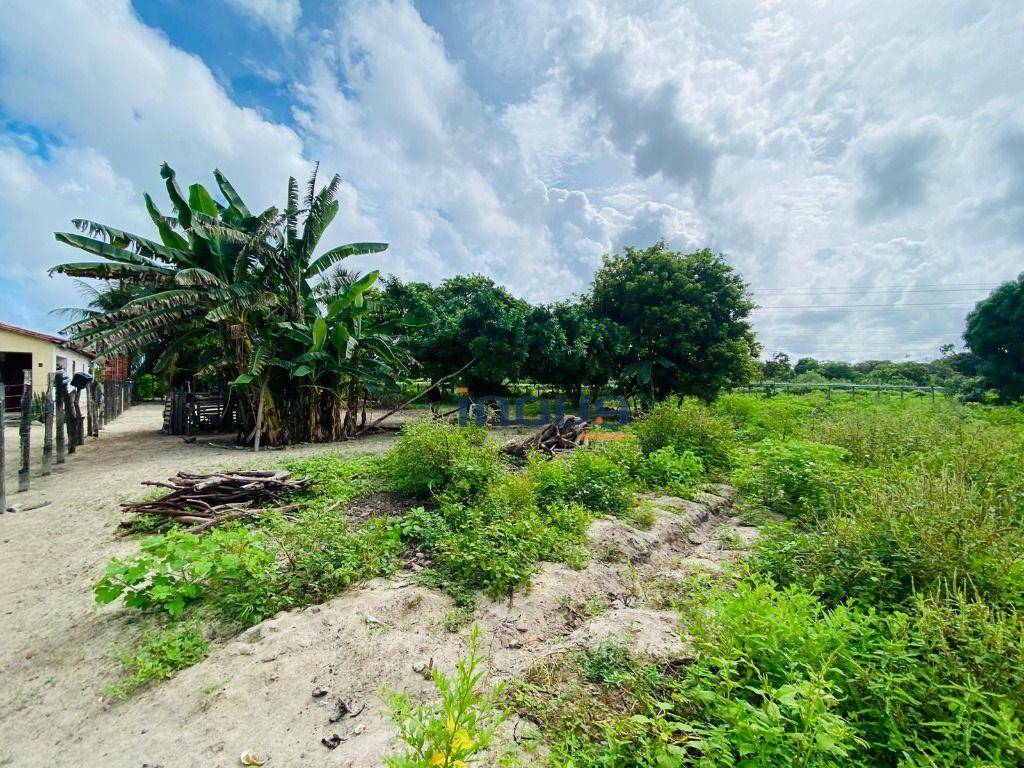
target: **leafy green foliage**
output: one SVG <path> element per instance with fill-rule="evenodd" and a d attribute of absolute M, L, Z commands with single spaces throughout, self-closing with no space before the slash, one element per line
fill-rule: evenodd
<path fill-rule="evenodd" d="M 980 302 L 967 318 L 967 327 L 964 336 L 971 351 L 980 361 L 980 372 L 989 385 L 997 390 L 1004 401 L 1011 402 L 1024 398 L 1024 273 L 1015 280 L 1004 283 L 987 298 Z"/>
<path fill-rule="evenodd" d="M 634 485 L 628 469 L 616 463 L 603 453 L 585 450 L 575 450 L 567 456 L 553 459 L 534 458 L 528 470 L 535 482 L 538 503 L 545 507 L 555 503 L 576 503 L 595 514 L 619 516 L 625 515 L 632 506 L 634 498 Z"/>
<path fill-rule="evenodd" d="M 68 330 L 77 340 L 110 353 L 144 351 L 157 372 L 171 371 L 182 356 L 195 367 L 184 372 L 235 386 L 242 424 L 248 433 L 258 426 L 265 443 L 331 440 L 355 435 L 359 398 L 369 391 L 382 391 L 395 387 L 394 377 L 405 369 L 406 355 L 374 324 L 366 298 L 378 275 L 377 271 L 347 282 L 333 281 L 328 271 L 344 257 L 385 251 L 385 243 L 349 243 L 314 257 L 320 239 L 340 209 L 336 197 L 342 180 L 337 176 L 318 189 L 315 170 L 300 201 L 297 181 L 289 178 L 284 212 L 271 208 L 254 216 L 222 173 L 214 172 L 226 205 L 217 201 L 201 184 L 191 184 L 187 198 L 178 185 L 175 172 L 165 164 L 160 168 L 174 216 L 164 216 L 147 194 L 146 206 L 159 234 L 160 242 L 90 221 L 76 220 L 73 225 L 85 234 L 57 233 L 56 240 L 90 254 L 100 260 L 59 265 L 51 271 L 133 288 L 98 292 L 109 300 L 79 314 Z"/>
<path fill-rule="evenodd" d="M 664 492 L 679 496 L 688 496 L 695 490 L 703 473 L 703 463 L 692 451 L 686 450 L 679 452 L 674 446 L 670 445 L 650 452 L 643 460 L 639 467 L 639 478 L 645 488 Z"/>
<path fill-rule="evenodd" d="M 486 434 L 482 429 L 464 428 L 439 420 L 424 419 L 405 424 L 394 446 L 385 457 L 383 466 L 387 484 L 395 492 L 425 499 L 443 492 L 453 498 L 470 498 L 478 494 L 503 471 L 495 447 L 486 444 Z"/>
<path fill-rule="evenodd" d="M 276 564 L 276 556 L 269 539 L 265 534 L 239 526 L 214 528 L 206 537 L 178 530 L 143 540 L 140 554 L 126 560 L 115 558 L 107 564 L 105 576 L 93 587 L 97 602 L 107 604 L 122 596 L 127 606 L 139 608 L 153 608 L 165 611 L 172 617 L 180 617 L 188 606 L 200 600 L 212 605 L 228 620 L 244 623 L 256 623 L 276 609 L 280 574 Z"/>
<path fill-rule="evenodd" d="M 490 746 L 497 728 L 505 719 L 505 713 L 496 707 L 496 700 L 502 694 L 501 685 L 486 694 L 478 691 L 484 674 L 479 627 L 474 627 L 469 642 L 469 654 L 458 662 L 454 675 L 449 675 L 434 669 L 433 681 L 439 695 L 438 703 L 415 704 L 406 693 L 386 693 L 392 718 L 399 728 L 399 737 L 408 746 L 404 754 L 385 759 L 388 768 L 464 768 L 477 763 L 479 754 Z"/>
<path fill-rule="evenodd" d="M 122 665 L 125 678 L 122 682 L 105 687 L 104 694 L 114 698 L 127 698 L 141 687 L 151 682 L 170 678 L 178 671 L 205 659 L 209 651 L 209 645 L 197 624 L 173 624 L 158 631 L 146 631 L 141 642 L 136 647 L 129 649 L 116 647 L 113 652 Z"/>
<path fill-rule="evenodd" d="M 699 458 L 706 470 L 714 476 L 726 472 L 730 464 L 730 452 L 734 444 L 734 425 L 728 417 L 717 413 L 700 401 L 688 397 L 680 403 L 666 401 L 657 404 L 645 415 L 633 422 L 632 429 L 636 435 L 642 452 L 646 455 L 670 445 L 679 455 L 688 450 Z"/>
<path fill-rule="evenodd" d="M 853 485 L 851 473 L 845 463 L 846 451 L 836 446 L 800 440 L 791 440 L 785 442 L 767 441 L 757 444 L 743 459 L 733 478 L 737 489 L 748 499 L 770 511 L 803 520 L 825 516 L 853 494 Z"/>
<path fill-rule="evenodd" d="M 754 306 L 745 283 L 720 255 L 706 249 L 688 254 L 673 253 L 664 241 L 644 249 L 627 247 L 623 254 L 606 256 L 603 267 L 595 275 L 592 300 L 595 317 L 613 322 L 627 332 L 629 343 L 622 364 L 648 374 L 637 378 L 637 389 L 657 399 L 682 393 L 711 399 L 723 388 L 747 380 L 753 368 L 757 345 L 747 317 Z"/>

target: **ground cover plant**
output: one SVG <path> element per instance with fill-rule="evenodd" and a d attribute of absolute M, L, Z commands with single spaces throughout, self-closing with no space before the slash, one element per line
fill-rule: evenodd
<path fill-rule="evenodd" d="M 702 464 L 692 453 L 667 446 L 643 456 L 635 440 L 616 444 L 631 457 L 623 464 L 601 448 L 578 450 L 560 458 L 531 457 L 524 468 L 506 464 L 484 430 L 428 418 L 407 424 L 384 456 L 344 458 L 329 452 L 285 464 L 295 477 L 310 477 L 310 485 L 289 499 L 292 517 L 266 513 L 251 521 L 224 524 L 201 534 L 180 528 L 142 538 L 136 556 L 112 559 L 93 591 L 101 605 L 121 599 L 126 606 L 144 611 L 157 632 L 196 622 L 210 638 L 229 636 L 280 611 L 327 600 L 357 582 L 395 572 L 407 547 L 424 551 L 432 565 L 421 577 L 426 584 L 444 589 L 456 599 L 459 619 L 466 620 L 479 592 L 505 597 L 526 586 L 540 561 L 560 561 L 579 568 L 589 559 L 584 537 L 594 516 L 611 515 L 644 525 L 648 513 L 637 502 L 638 490 L 691 491 L 700 483 Z M 371 495 L 391 497 L 390 512 L 351 519 L 348 507 Z"/>
<path fill-rule="evenodd" d="M 748 507 L 775 516 L 747 560 L 719 578 L 701 577 L 662 596 L 661 606 L 674 605 L 693 654 L 684 664 L 635 658 L 623 647 L 546 659 L 513 686 L 510 695 L 515 711 L 537 722 L 551 750 L 549 765 L 598 766 L 1017 766 L 1024 762 L 1024 675 L 1019 661 L 1024 650 L 1024 623 L 1019 612 L 1024 581 L 1024 539 L 1020 511 L 1021 427 L 1012 409 L 893 398 L 830 401 L 820 395 L 767 398 L 732 393 L 711 406 L 737 424 L 731 475 Z"/>

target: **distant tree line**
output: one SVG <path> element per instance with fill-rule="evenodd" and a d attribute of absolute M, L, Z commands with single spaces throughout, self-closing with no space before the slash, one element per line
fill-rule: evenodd
<path fill-rule="evenodd" d="M 781 351 L 760 363 L 759 378 L 764 381 L 879 383 L 947 387 L 969 401 L 996 399 L 1006 402 L 1014 402 L 1024 397 L 1024 273 L 1015 280 L 1006 282 L 978 304 L 968 316 L 964 335 L 967 351 L 957 352 L 955 344 L 945 344 L 938 349 L 940 356 L 929 362 L 881 360 L 866 360 L 854 363 L 805 357 L 792 361 L 789 355 Z"/>

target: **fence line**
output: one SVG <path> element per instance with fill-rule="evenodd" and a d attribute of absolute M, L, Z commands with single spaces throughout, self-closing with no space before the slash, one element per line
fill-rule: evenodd
<path fill-rule="evenodd" d="M 878 398 L 882 392 L 899 392 L 902 400 L 906 392 L 923 392 L 931 395 L 931 399 L 935 401 L 937 394 L 946 394 L 947 388 L 941 386 L 927 385 L 909 385 L 878 383 L 865 383 L 861 384 L 840 382 L 788 382 L 766 381 L 755 384 L 737 388 L 737 391 L 767 391 L 773 389 L 786 389 L 825 390 L 827 399 L 831 399 L 832 391 L 850 391 L 852 396 L 856 399 L 858 391 L 874 392 Z"/>
<path fill-rule="evenodd" d="M 43 427 L 42 461 L 40 476 L 51 475 L 53 463 L 64 464 L 67 455 L 74 454 L 76 446 L 84 444 L 85 435 L 98 439 L 105 425 L 131 405 L 132 381 L 104 381 L 102 388 L 95 382 L 91 382 L 81 389 L 74 389 L 74 394 L 67 392 L 67 378 L 58 385 L 55 374 L 48 373 L 45 390 L 40 393 L 33 393 L 32 370 L 24 370 L 22 384 L 11 387 L 0 381 L 0 512 L 7 510 L 6 487 L 6 451 L 4 442 L 6 426 L 6 396 L 18 397 L 20 407 L 19 436 L 18 493 L 29 490 L 31 482 L 31 430 L 33 421 L 40 421 Z M 81 393 L 85 390 L 85 413 L 82 412 Z"/>

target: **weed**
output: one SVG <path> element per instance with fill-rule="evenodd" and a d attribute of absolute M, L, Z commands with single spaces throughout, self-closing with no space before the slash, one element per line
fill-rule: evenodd
<path fill-rule="evenodd" d="M 506 717 L 494 704 L 501 693 L 501 686 L 484 695 L 477 691 L 483 676 L 483 658 L 480 652 L 480 631 L 475 626 L 469 640 L 469 653 L 457 665 L 454 676 L 433 669 L 433 680 L 441 699 L 436 703 L 415 705 L 407 694 L 385 692 L 393 721 L 399 726 L 399 736 L 407 748 L 403 755 L 385 758 L 388 768 L 464 768 L 477 762 L 477 756 L 490 746 L 496 729 Z"/>
<path fill-rule="evenodd" d="M 678 403 L 664 402 L 656 404 L 648 414 L 633 422 L 632 427 L 644 455 L 648 455 L 660 449 L 671 446 L 680 455 L 689 451 L 702 462 L 704 468 L 713 476 L 723 476 L 730 466 L 730 454 L 734 441 L 734 426 L 730 418 L 716 412 L 698 400 L 688 398 Z"/>
<path fill-rule="evenodd" d="M 104 688 L 104 695 L 114 698 L 128 698 L 139 688 L 154 681 L 170 678 L 177 671 L 197 663 L 207 656 L 209 649 L 208 643 L 197 624 L 174 624 L 157 631 L 146 631 L 141 642 L 132 649 L 114 647 L 114 655 L 121 663 L 125 679 L 121 682 Z"/>
<path fill-rule="evenodd" d="M 384 458 L 382 466 L 386 484 L 395 492 L 424 499 L 444 493 L 447 499 L 468 500 L 482 492 L 496 477 L 504 472 L 495 447 L 486 444 L 486 433 L 481 429 L 470 427 L 463 428 L 435 419 L 425 419 L 404 425 L 394 446 Z"/>

